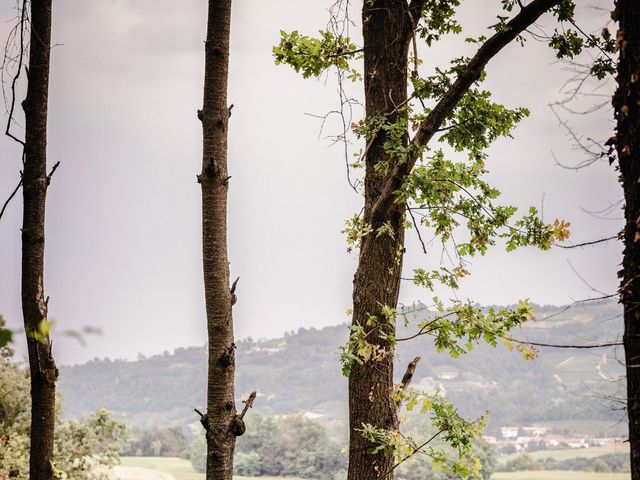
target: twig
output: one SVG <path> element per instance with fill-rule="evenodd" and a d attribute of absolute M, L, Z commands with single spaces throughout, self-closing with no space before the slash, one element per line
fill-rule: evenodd
<path fill-rule="evenodd" d="M 253 403 L 257 396 L 256 391 L 253 391 L 249 396 L 243 403 L 245 404 L 243 409 L 241 413 L 238 416 L 238 420 L 242 420 L 249 408 L 252 408 Z"/>
<path fill-rule="evenodd" d="M 411 336 L 407 337 L 400 338 L 396 338 L 396 342 L 407 341 L 418 337 L 419 336 L 430 333 L 432 330 L 427 328 L 432 325 L 439 320 L 440 320 L 455 314 L 455 311 L 451 311 L 451 312 L 435 318 L 427 323 L 415 334 Z"/>
<path fill-rule="evenodd" d="M 24 147 L 25 146 L 25 142 L 13 135 L 10 131 L 11 124 L 13 119 L 13 114 L 15 109 L 16 93 L 15 93 L 17 81 L 20 75 L 22 69 L 24 53 L 24 31 L 26 12 L 26 8 L 27 0 L 24 0 L 21 13 L 20 24 L 20 47 L 17 72 L 12 81 L 11 90 L 12 95 L 8 118 L 6 127 L 5 134 Z"/>
<path fill-rule="evenodd" d="M 47 185 L 49 184 L 53 175 L 59 166 L 60 165 L 60 161 L 59 161 L 55 163 L 50 172 L 47 176 Z"/>
<path fill-rule="evenodd" d="M 231 287 L 230 291 L 232 294 L 235 293 L 236 287 L 238 282 L 240 278 L 241 277 L 237 277 L 235 281 L 233 283 Z"/>
<path fill-rule="evenodd" d="M 564 349 L 584 349 L 605 348 L 613 346 L 621 346 L 624 344 L 621 342 L 611 342 L 588 345 L 561 344 L 552 344 L 524 341 L 512 338 L 506 337 L 502 337 L 502 338 L 521 344 L 532 345 L 532 346 L 553 348 Z"/>
<path fill-rule="evenodd" d="M 423 240 L 417 223 L 412 211 L 411 207 L 410 207 L 407 202 L 406 206 L 407 210 L 408 211 L 413 223 L 416 232 L 419 240 L 421 244 L 423 251 L 424 254 L 427 254 L 427 250 L 425 244 Z"/>
<path fill-rule="evenodd" d="M 194 408 L 194 410 L 200 417 L 200 422 L 202 425 L 207 434 L 208 435 L 211 430 L 211 425 L 209 421 L 209 417 L 208 414 L 204 414 L 199 411 L 198 409 Z"/>
<path fill-rule="evenodd" d="M 422 357 L 416 356 L 413 361 L 409 363 L 406 370 L 400 383 L 400 390 L 405 391 L 411 382 L 416 369 L 418 364 Z M 399 407 L 402 400 L 400 398 L 397 403 Z"/>
<path fill-rule="evenodd" d="M 431 437 L 426 441 L 420 445 L 416 447 L 414 447 L 413 452 L 406 456 L 400 460 L 395 464 L 386 472 L 379 478 L 385 478 L 392 472 L 400 465 L 417 453 L 423 448 L 434 440 L 438 436 L 446 430 L 440 430 Z"/>
<path fill-rule="evenodd" d="M 593 245 L 606 242 L 612 240 L 619 239 L 619 235 L 609 237 L 600 239 L 593 241 L 585 242 L 577 244 L 571 245 L 561 245 L 557 243 L 552 244 L 556 247 L 567 249 L 577 248 L 582 247 Z"/>
<path fill-rule="evenodd" d="M 416 23 L 410 9 L 406 10 L 412 25 L 412 42 L 414 57 L 413 59 L 414 63 L 414 68 L 411 74 L 413 78 L 418 78 L 419 75 L 418 70 L 419 61 L 418 56 L 416 34 Z"/>
<path fill-rule="evenodd" d="M 20 181 L 11 194 L 5 202 L 1 210 L 0 211 L 0 219 L 1 219 L 8 205 L 15 196 L 19 190 L 22 185 L 22 171 L 20 174 Z"/>

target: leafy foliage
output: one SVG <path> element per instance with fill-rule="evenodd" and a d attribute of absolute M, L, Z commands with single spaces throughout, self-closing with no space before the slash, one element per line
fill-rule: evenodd
<path fill-rule="evenodd" d="M 458 478 L 479 477 L 481 468 L 479 460 L 471 455 L 474 439 L 479 438 L 485 425 L 485 416 L 473 421 L 463 418 L 452 404 L 438 393 L 430 394 L 412 389 L 394 391 L 392 398 L 398 403 L 404 405 L 409 412 L 419 405 L 421 414 L 430 413 L 432 426 L 436 433 L 429 435 L 426 441 L 417 441 L 412 436 L 402 434 L 396 430 L 387 430 L 365 424 L 361 430 L 362 435 L 374 445 L 373 454 L 382 452 L 386 455 L 393 456 L 397 467 L 420 452 L 430 458 L 433 469 L 452 473 Z M 438 437 L 444 440 L 445 444 L 433 446 Z M 455 450 L 455 455 L 451 456 L 451 449 Z"/>
<path fill-rule="evenodd" d="M 57 423 L 54 444 L 54 462 L 51 467 L 57 474 L 57 478 L 67 478 L 71 480 L 102 480 L 106 478 L 106 474 L 100 472 L 96 467 L 101 466 L 109 467 L 118 463 L 119 452 L 125 437 L 125 427 L 123 423 L 114 421 L 105 410 L 96 410 L 84 421 L 75 420 Z M 12 352 L 5 347 L 0 352 L 0 392 L 4 392 L 0 398 L 0 478 L 11 478 L 17 480 L 24 480 L 28 479 L 30 412 L 29 379 L 27 371 L 12 362 Z"/>
<path fill-rule="evenodd" d="M 323 30 L 319 32 L 319 38 L 301 35 L 296 31 L 289 33 L 283 31 L 279 32 L 281 36 L 280 44 L 272 49 L 276 64 L 284 63 L 292 66 L 296 72 L 301 72 L 304 78 L 317 77 L 330 67 L 335 67 L 348 72 L 350 78 L 354 80 L 360 77 L 358 72 L 349 66 L 348 59 L 354 57 L 356 48 L 349 39 L 343 36 L 336 36 L 331 32 Z"/>
<path fill-rule="evenodd" d="M 247 430 L 244 436 L 238 438 L 234 462 L 234 475 L 255 476 L 298 477 L 322 480 L 332 480 L 346 471 L 346 455 L 342 454 L 339 445 L 329 439 L 322 425 L 298 415 L 275 418 L 264 416 L 253 412 L 247 419 Z M 206 460 L 206 445 L 204 439 L 201 435 L 191 445 L 188 450 L 188 457 L 197 471 L 204 472 Z"/>
<path fill-rule="evenodd" d="M 5 327 L 6 324 L 4 319 L 0 314 L 0 349 L 8 345 L 12 342 L 13 338 L 13 332 Z"/>
<path fill-rule="evenodd" d="M 460 4 L 462 0 L 425 0 L 417 25 L 416 32 L 425 42 L 429 46 L 441 39 L 443 35 L 450 33 L 456 34 L 461 32 L 462 28 L 455 18 L 456 9 Z"/>
<path fill-rule="evenodd" d="M 549 40 L 549 45 L 555 50 L 558 59 L 573 59 L 588 49 L 591 53 L 591 64 L 590 73 L 600 80 L 615 73 L 615 64 L 613 56 L 615 49 L 615 43 L 607 28 L 603 29 L 600 36 L 586 33 L 574 22 L 575 8 L 574 0 L 564 0 L 552 11 L 562 25 L 561 29 L 556 28 Z M 571 25 L 575 28 L 563 28 L 566 23 Z"/>

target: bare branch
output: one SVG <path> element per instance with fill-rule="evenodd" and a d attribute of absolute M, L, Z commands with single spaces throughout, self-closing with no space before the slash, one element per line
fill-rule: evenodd
<path fill-rule="evenodd" d="M 441 434 L 445 431 L 444 430 L 440 430 L 430 437 L 430 438 L 420 445 L 416 446 L 411 453 L 404 457 L 395 464 L 386 472 L 379 478 L 386 478 L 392 472 L 400 465 L 406 461 L 414 455 L 422 450 L 426 446 L 434 440 Z"/>
<path fill-rule="evenodd" d="M 562 349 L 590 349 L 605 348 L 615 346 L 621 346 L 624 344 L 620 341 L 614 342 L 608 342 L 589 345 L 565 344 L 552 344 L 535 342 L 527 341 L 520 340 L 508 337 L 501 337 L 506 339 L 520 344 L 536 346 L 537 347 L 544 347 Z"/>
<path fill-rule="evenodd" d="M 553 245 L 560 248 L 569 249 L 595 245 L 613 240 L 619 239 L 619 235 L 613 236 L 596 240 L 572 245 L 563 245 L 555 243 Z"/>
<path fill-rule="evenodd" d="M 59 166 L 60 165 L 60 161 L 59 161 L 55 163 L 50 172 L 47 176 L 47 185 L 49 184 L 53 175 Z"/>
<path fill-rule="evenodd" d="M 427 251 L 426 246 L 423 240 L 420 232 L 419 227 L 413 214 L 412 211 L 411 207 L 407 204 L 406 205 L 407 211 L 408 211 L 413 223 L 416 232 L 419 240 L 421 244 L 423 251 L 424 254 L 427 254 Z"/>
<path fill-rule="evenodd" d="M 5 134 L 24 147 L 25 146 L 25 142 L 13 135 L 10 131 L 16 102 L 16 85 L 21 73 L 23 64 L 25 47 L 24 42 L 25 25 L 26 21 L 27 0 L 24 0 L 22 5 L 20 21 L 20 45 L 19 50 L 18 65 L 16 73 L 12 80 L 11 89 L 11 100 Z"/>
<path fill-rule="evenodd" d="M 422 357 L 416 356 L 414 360 L 409 363 L 406 370 L 400 383 L 400 389 L 405 391 L 411 382 L 416 369 L 418 364 Z"/>
<path fill-rule="evenodd" d="M 245 405 L 242 411 L 238 416 L 238 420 L 242 420 L 249 408 L 252 408 L 253 403 L 256 398 L 257 394 L 256 391 L 252 391 L 247 399 L 248 400 L 242 401 Z"/>
<path fill-rule="evenodd" d="M 1 219 L 7 207 L 11 201 L 15 196 L 21 187 L 22 185 L 22 172 L 20 172 L 20 177 L 21 177 L 19 182 L 11 194 L 8 198 L 3 205 L 2 209 L 0 211 L 0 219 Z"/>

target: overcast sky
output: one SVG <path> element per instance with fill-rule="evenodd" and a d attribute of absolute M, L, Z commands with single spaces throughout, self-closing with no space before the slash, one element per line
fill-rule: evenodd
<path fill-rule="evenodd" d="M 201 163 L 201 131 L 195 110 L 201 106 L 206 8 L 205 0 L 57 0 L 54 4 L 52 56 L 49 128 L 49 163 L 62 162 L 50 186 L 47 207 L 46 288 L 57 331 L 95 325 L 105 332 L 83 348 L 74 339 L 56 337 L 54 345 L 59 363 L 66 364 L 104 356 L 130 358 L 205 343 L 206 335 L 200 256 L 200 189 L 195 180 Z M 235 104 L 230 129 L 229 240 L 232 276 L 241 276 L 234 313 L 237 337 L 272 337 L 300 327 L 331 325 L 347 321 L 356 256 L 348 253 L 343 235 L 344 221 L 360 209 L 361 199 L 346 185 L 343 151 L 319 135 L 320 121 L 304 113 L 322 114 L 336 107 L 337 97 L 332 75 L 319 80 L 304 80 L 287 67 L 274 65 L 271 50 L 282 29 L 312 34 L 326 25 L 328 0 L 234 0 L 229 101 Z M 532 114 L 515 131 L 514 139 L 502 139 L 489 151 L 490 180 L 503 191 L 503 200 L 523 208 L 544 203 L 545 221 L 561 218 L 571 222 L 573 243 L 614 235 L 621 227 L 619 207 L 607 221 L 584 212 L 604 209 L 622 197 L 614 169 L 604 162 L 578 172 L 558 168 L 551 152 L 568 165 L 583 160 L 547 105 L 563 97 L 560 89 L 570 75 L 544 44 L 529 40 L 524 48 L 510 46 L 489 65 L 487 84 L 501 103 L 528 107 Z M 564 304 L 573 300 L 615 291 L 622 247 L 612 242 L 595 248 L 546 252 L 528 249 L 509 254 L 496 247 L 485 258 L 475 259 L 457 297 L 487 304 L 510 304 L 523 297 L 542 304 Z M 20 328 L 20 251 L 21 197 L 17 197 L 0 223 L 0 311 L 13 329 Z M 4 201 L 17 182 L 21 152 L 8 138 L 0 137 L 0 200 Z M 461 17 L 469 35 L 484 33 L 498 12 L 499 0 L 475 0 L 463 8 Z M 610 137 L 613 127 L 609 109 L 584 117 L 566 116 L 578 132 L 600 140 Z M 421 50 L 423 74 L 451 58 L 472 52 L 472 47 L 453 40 L 437 50 Z M 416 267 L 437 268 L 442 250 L 434 244 L 429 255 L 422 255 L 413 232 L 408 232 L 407 272 Z M 590 2 L 579 1 L 584 28 L 597 31 L 609 20 L 605 12 L 586 7 Z M 430 294 L 406 284 L 401 293 L 402 302 L 428 301 Z M 6 38 L 16 12 L 3 1 L 0 35 Z M 551 19 L 545 16 L 539 24 L 549 30 Z M 611 84 L 598 91 L 608 95 Z"/>

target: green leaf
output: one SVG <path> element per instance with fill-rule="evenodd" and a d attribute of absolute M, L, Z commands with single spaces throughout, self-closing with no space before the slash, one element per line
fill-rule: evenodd
<path fill-rule="evenodd" d="M 13 333 L 12 331 L 5 328 L 0 327 L 0 348 L 5 346 L 12 342 L 13 340 Z"/>

